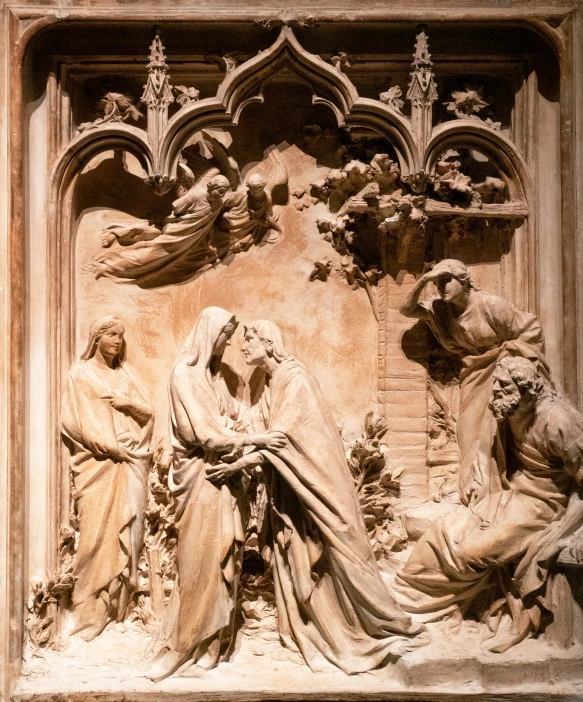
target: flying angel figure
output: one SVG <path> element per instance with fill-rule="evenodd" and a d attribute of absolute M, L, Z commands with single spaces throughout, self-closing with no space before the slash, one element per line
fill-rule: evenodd
<path fill-rule="evenodd" d="M 237 164 L 227 151 L 232 141 L 229 133 L 219 129 L 204 129 L 194 135 L 191 143 L 183 152 L 183 160 L 177 167 L 177 198 L 172 205 L 173 213 L 160 224 L 139 220 L 129 225 L 112 225 L 102 232 L 103 251 L 91 259 L 83 268 L 99 278 L 103 276 L 135 283 L 143 287 L 153 287 L 178 282 L 215 263 L 220 256 L 228 253 L 228 244 L 219 250 L 220 236 L 216 236 L 215 224 L 231 210 L 237 211 L 231 222 L 225 219 L 228 231 L 234 230 L 238 239 L 250 233 L 256 237 L 260 228 L 265 231 L 276 226 L 271 220 L 271 198 L 266 194 L 267 186 L 256 196 L 248 195 L 246 186 L 242 182 Z"/>
<path fill-rule="evenodd" d="M 271 243 L 278 241 L 282 230 L 274 213 L 273 196 L 274 189 L 288 185 L 288 173 L 279 148 L 275 146 L 271 146 L 265 150 L 263 161 L 247 166 L 242 175 L 235 160 L 225 152 L 222 159 L 217 159 L 221 171 L 229 178 L 231 190 L 225 197 L 225 211 L 222 217 L 217 223 L 217 245 L 221 254 L 225 251 L 226 246 L 228 252 L 237 253 L 265 241 Z M 225 234 L 221 239 L 221 231 Z"/>

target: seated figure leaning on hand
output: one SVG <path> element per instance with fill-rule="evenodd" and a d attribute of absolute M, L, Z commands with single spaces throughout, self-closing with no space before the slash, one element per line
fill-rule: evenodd
<path fill-rule="evenodd" d="M 550 564 L 571 537 L 570 549 L 577 559 L 583 557 L 583 541 L 579 529 L 583 523 L 583 506 L 581 487 L 583 483 L 583 417 L 554 390 L 530 360 L 519 357 L 504 357 L 495 365 L 493 390 L 489 407 L 506 439 L 505 452 L 500 445 L 498 453 L 499 488 L 491 491 L 487 501 L 492 520 L 486 525 L 472 509 L 461 505 L 433 523 L 416 545 L 405 567 L 397 574 L 393 590 L 402 607 L 420 621 L 437 621 L 457 612 L 465 613 L 470 607 L 485 606 L 477 596 L 494 587 L 501 597 L 489 609 L 491 629 L 495 630 L 505 610 L 512 618 L 512 632 L 501 632 L 487 647 L 494 652 L 501 652 L 539 631 L 545 603 L 545 587 Z"/>

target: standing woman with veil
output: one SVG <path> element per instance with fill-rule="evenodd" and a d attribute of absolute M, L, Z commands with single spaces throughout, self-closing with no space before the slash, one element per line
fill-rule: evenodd
<path fill-rule="evenodd" d="M 86 640 L 94 639 L 110 622 L 125 619 L 136 586 L 138 561 L 143 545 L 148 473 L 152 458 L 149 446 L 153 425 L 152 410 L 145 400 L 125 363 L 126 347 L 123 324 L 116 317 L 108 316 L 99 319 L 91 326 L 88 345 L 79 362 L 72 365 L 63 399 L 61 426 L 63 439 L 69 450 L 79 524 L 79 541 L 74 572 L 75 584 L 72 596 L 77 631 Z"/>
<path fill-rule="evenodd" d="M 222 363 L 223 354 L 237 325 L 234 315 L 219 307 L 208 307 L 201 312 L 173 367 L 169 385 L 171 438 L 174 454 L 169 480 L 169 487 L 176 502 L 176 526 L 178 533 L 177 562 L 177 578 L 159 638 L 160 650 L 148 675 L 154 681 L 162 680 L 190 661 L 205 669 L 212 668 L 229 656 L 234 642 L 237 589 L 241 569 L 244 538 L 243 523 L 243 487 L 237 477 L 217 486 L 206 479 L 206 469 L 229 456 L 241 456 L 245 446 L 263 447 L 279 445 L 277 435 L 246 435 L 236 402 L 229 392 L 224 375 L 227 369 Z"/>

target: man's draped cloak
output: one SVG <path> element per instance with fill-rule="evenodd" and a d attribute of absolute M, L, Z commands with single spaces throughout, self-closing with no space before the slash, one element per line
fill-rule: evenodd
<path fill-rule="evenodd" d="M 449 351 L 463 357 L 463 367 L 460 377 L 460 407 L 457 425 L 457 436 L 460 452 L 460 467 L 459 480 L 462 503 L 473 505 L 486 499 L 491 489 L 499 489 L 498 469 L 492 448 L 497 439 L 497 424 L 488 406 L 493 386 L 493 374 L 497 361 L 504 356 L 521 356 L 534 362 L 548 379 L 548 369 L 544 356 L 544 340 L 540 324 L 536 316 L 518 309 L 505 299 L 483 290 L 472 290 L 468 307 L 461 315 L 456 316 L 452 305 L 437 298 L 421 304 L 429 314 L 428 323 L 440 344 Z"/>
<path fill-rule="evenodd" d="M 347 464 L 341 437 L 318 384 L 301 363 L 288 357 L 279 364 L 269 383 L 269 430 L 283 432 L 288 440 L 282 450 L 260 451 L 273 468 L 267 470 L 273 545 L 273 565 L 280 633 L 285 644 L 293 648 L 297 646 L 310 667 L 317 670 L 320 654 L 350 675 L 373 669 L 392 656 L 396 657 L 417 643 L 410 636 L 415 630 L 410 619 L 395 602 L 381 578 L 365 528 L 354 483 Z"/>
<path fill-rule="evenodd" d="M 564 400 L 545 390 L 545 394 L 537 403 L 535 417 L 522 443 L 516 443 L 509 429 L 505 437 L 507 464 L 499 475 L 497 486 L 480 505 L 488 519 L 481 519 L 478 509 L 452 505 L 452 511 L 434 522 L 415 547 L 405 567 L 397 574 L 393 590 L 403 608 L 422 621 L 438 620 L 458 609 L 465 610 L 486 587 L 501 585 L 513 618 L 520 619 L 520 611 L 527 611 L 532 631 L 540 625 L 540 604 L 544 605 L 544 588 L 550 564 L 560 549 L 560 541 L 581 526 L 582 510 L 572 512 L 569 519 L 564 518 L 570 497 L 582 479 L 583 453 L 583 418 Z M 523 618 L 522 629 L 519 624 L 514 643 L 527 634 Z M 498 457 L 498 465 L 505 465 L 502 445 Z"/>

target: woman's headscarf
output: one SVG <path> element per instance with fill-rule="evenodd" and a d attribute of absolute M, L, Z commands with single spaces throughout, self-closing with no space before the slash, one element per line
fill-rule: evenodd
<path fill-rule="evenodd" d="M 267 320 L 258 320 L 245 326 L 245 330 L 252 330 L 263 342 L 267 342 L 271 345 L 273 356 L 276 361 L 280 362 L 289 356 L 285 349 L 282 333 L 278 326 L 272 322 Z"/>
<path fill-rule="evenodd" d="M 90 327 L 89 338 L 87 346 L 81 357 L 81 361 L 86 361 L 92 358 L 95 354 L 99 340 L 104 334 L 107 331 L 114 326 L 119 324 L 123 329 L 123 324 L 120 319 L 114 316 L 109 315 L 98 318 Z M 125 360 L 126 354 L 126 342 L 124 336 L 120 350 L 113 362 L 112 367 L 115 368 L 121 366 Z"/>
<path fill-rule="evenodd" d="M 452 277 L 457 279 L 462 285 L 470 287 L 472 289 L 476 289 L 476 287 L 471 280 L 468 269 L 463 262 L 455 259 L 443 259 L 432 268 L 433 272 L 448 272 Z"/>
<path fill-rule="evenodd" d="M 212 306 L 202 310 L 193 328 L 177 356 L 174 367 L 181 364 L 195 366 L 200 364 L 207 369 L 212 359 L 214 346 L 221 333 L 230 322 L 235 328 L 237 324 L 235 316 L 223 308 Z"/>

